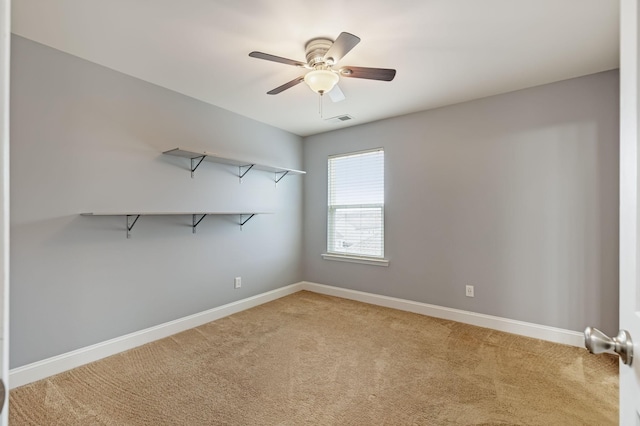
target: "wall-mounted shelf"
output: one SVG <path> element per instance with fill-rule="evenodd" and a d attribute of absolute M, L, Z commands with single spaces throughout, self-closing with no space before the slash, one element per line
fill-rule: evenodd
<path fill-rule="evenodd" d="M 180 148 L 176 148 L 163 152 L 163 154 L 181 157 L 190 159 L 191 164 L 191 176 L 194 177 L 195 171 L 204 160 L 211 162 L 238 166 L 238 176 L 241 182 L 243 177 L 251 170 L 260 170 L 274 173 L 274 180 L 276 184 L 285 176 L 289 174 L 294 175 L 306 174 L 306 172 L 292 169 L 256 163 L 248 161 L 222 157 L 214 153 L 193 151 Z"/>
<path fill-rule="evenodd" d="M 240 230 L 251 219 L 256 215 L 261 214 L 268 214 L 271 212 L 91 212 L 87 213 L 81 213 L 82 216 L 122 216 L 126 217 L 126 237 L 130 238 L 131 231 L 141 216 L 163 216 L 186 215 L 192 215 L 192 232 L 196 234 L 196 228 L 205 217 L 209 215 L 227 215 L 225 216 L 235 215 L 239 216 L 239 220 Z"/>

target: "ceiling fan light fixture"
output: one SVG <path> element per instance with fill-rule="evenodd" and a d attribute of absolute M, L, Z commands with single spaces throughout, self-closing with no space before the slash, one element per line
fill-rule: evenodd
<path fill-rule="evenodd" d="M 307 73 L 304 78 L 305 83 L 315 92 L 321 94 L 327 93 L 332 90 L 339 80 L 339 76 L 335 73 L 329 70 L 323 69 L 314 70 Z"/>

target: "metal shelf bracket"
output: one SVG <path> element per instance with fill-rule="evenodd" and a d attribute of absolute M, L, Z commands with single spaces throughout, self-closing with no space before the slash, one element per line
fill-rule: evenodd
<path fill-rule="evenodd" d="M 202 217 L 199 219 L 197 219 L 197 214 L 193 214 L 192 217 L 192 233 L 195 234 L 196 232 L 196 228 L 202 221 L 207 215 L 208 214 L 202 214 Z"/>
<path fill-rule="evenodd" d="M 277 186 L 277 184 L 290 172 L 287 170 L 280 172 L 275 172 L 275 177 L 274 177 L 276 188 Z"/>
<path fill-rule="evenodd" d="M 197 168 L 198 168 L 205 158 L 206 157 L 204 154 L 203 156 L 191 158 L 191 177 L 194 178 L 194 173 Z M 197 165 L 196 163 L 197 161 Z"/>
<path fill-rule="evenodd" d="M 137 214 L 138 215 L 126 215 L 126 229 L 127 227 L 126 238 L 129 239 L 130 237 L 130 231 L 131 231 L 141 215 Z M 135 220 L 134 218 L 132 223 L 131 221 L 131 217 L 135 217 Z"/>
<path fill-rule="evenodd" d="M 251 219 L 256 215 L 254 214 L 248 214 L 246 215 L 240 214 L 240 229 L 242 230 L 243 225 L 244 225 Z M 243 216 L 248 216 L 247 218 L 243 220 Z"/>
<path fill-rule="evenodd" d="M 255 164 L 252 164 L 248 165 L 238 166 L 238 172 L 239 182 L 242 183 L 242 178 L 253 168 Z M 243 171 L 243 169 L 247 169 Z"/>

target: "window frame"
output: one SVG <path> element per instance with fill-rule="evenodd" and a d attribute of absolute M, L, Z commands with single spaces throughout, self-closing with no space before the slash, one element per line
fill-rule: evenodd
<path fill-rule="evenodd" d="M 384 147 L 376 148 L 358 151 L 329 155 L 327 161 L 327 198 L 326 223 L 327 227 L 326 240 L 326 252 L 322 254 L 323 259 L 380 266 L 389 266 L 389 261 L 385 256 L 385 167 Z M 382 152 L 383 156 L 382 165 L 382 203 L 356 204 L 332 204 L 332 186 L 331 161 L 334 159 L 360 155 L 375 152 Z M 351 209 L 379 209 L 381 221 L 381 250 L 382 252 L 380 256 L 370 256 L 363 254 L 339 252 L 331 250 L 329 246 L 334 239 L 332 238 L 335 228 L 335 214 L 336 210 L 346 210 Z"/>

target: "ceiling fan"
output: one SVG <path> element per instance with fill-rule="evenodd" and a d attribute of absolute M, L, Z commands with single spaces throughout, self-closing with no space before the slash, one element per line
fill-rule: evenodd
<path fill-rule="evenodd" d="M 328 93 L 333 101 L 337 102 L 344 99 L 344 95 L 337 84 L 341 77 L 358 78 L 385 81 L 392 81 L 397 71 L 392 69 L 345 66 L 338 68 L 334 68 L 340 60 L 360 42 L 360 38 L 347 32 L 342 32 L 335 41 L 325 38 L 315 38 L 306 43 L 305 48 L 307 62 L 301 62 L 261 52 L 254 51 L 249 54 L 250 57 L 272 61 L 309 69 L 309 72 L 267 92 L 270 95 L 276 95 L 304 81 L 313 91 L 321 95 Z"/>

